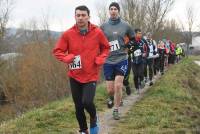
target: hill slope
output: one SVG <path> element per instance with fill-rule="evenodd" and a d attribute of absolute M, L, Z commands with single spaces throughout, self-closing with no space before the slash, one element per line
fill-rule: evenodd
<path fill-rule="evenodd" d="M 113 130 L 113 134 L 119 134 L 123 133 L 128 134 L 138 133 L 142 134 L 151 133 L 153 134 L 158 133 L 190 133 L 200 133 L 200 66 L 199 66 L 193 62 L 193 58 L 183 60 L 180 64 L 177 64 L 168 70 L 168 72 L 150 89 L 149 89 L 147 93 L 142 100 L 135 105 L 129 112 L 126 117 L 125 117 L 119 122 L 117 126 L 114 126 Z"/>
<path fill-rule="evenodd" d="M 185 131 L 194 132 L 199 131 L 200 121 L 200 67 L 193 62 L 193 58 L 183 60 L 180 64 L 178 64 L 169 69 L 165 75 L 149 90 L 142 100 L 135 105 L 127 115 L 127 116 L 122 118 L 116 126 L 114 126 L 113 133 L 121 134 L 144 133 L 184 133 Z M 77 124 L 74 113 L 74 109 L 71 97 L 70 97 L 63 100 L 57 101 L 39 109 L 33 110 L 13 120 L 6 122 L 0 126 L 0 133 L 3 134 L 68 134 L 74 134 L 77 130 Z M 105 101 L 106 97 L 105 85 L 102 84 L 98 86 L 96 99 L 98 110 L 102 112 L 106 109 Z"/>
<path fill-rule="evenodd" d="M 68 98 L 58 101 L 52 103 L 41 108 L 32 110 L 13 120 L 8 121 L 1 124 L 0 129 L 0 134 L 74 134 L 78 129 L 78 125 L 75 117 L 74 110 L 74 106 L 72 102 L 72 98 L 68 96 Z M 103 109 L 106 109 L 106 103 L 105 105 L 106 95 L 105 86 L 106 85 L 102 84 L 98 86 L 97 91 L 96 99 L 97 105 L 97 110 L 103 112 Z"/>

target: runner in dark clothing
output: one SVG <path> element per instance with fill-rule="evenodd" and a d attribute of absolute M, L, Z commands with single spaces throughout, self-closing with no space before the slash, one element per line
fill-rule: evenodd
<path fill-rule="evenodd" d="M 130 50 L 128 50 L 128 68 L 126 73 L 124 77 L 123 84 L 125 86 L 126 90 L 126 94 L 129 95 L 131 94 L 131 89 L 129 83 L 129 78 L 132 67 L 131 63 L 132 64 L 131 60 L 132 62 L 132 54 Z"/>
<path fill-rule="evenodd" d="M 134 78 L 134 84 L 137 92 L 139 93 L 139 89 L 140 89 L 141 82 L 143 82 L 144 74 L 143 62 L 143 58 L 146 57 L 146 53 L 145 49 L 146 50 L 145 46 L 146 46 L 144 41 L 142 39 L 142 34 L 140 29 L 135 29 L 135 38 L 134 38 L 130 41 L 128 46 L 132 46 L 129 48 L 132 53 L 132 66 Z"/>

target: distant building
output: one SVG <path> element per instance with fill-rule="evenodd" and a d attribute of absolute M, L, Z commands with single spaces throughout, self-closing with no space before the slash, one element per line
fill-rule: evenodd
<path fill-rule="evenodd" d="M 194 36 L 192 39 L 192 43 L 191 47 L 193 47 L 197 49 L 200 49 L 200 36 Z"/>
<path fill-rule="evenodd" d="M 13 67 L 15 65 L 17 58 L 18 57 L 23 55 L 19 53 L 4 53 L 6 54 L 1 54 L 0 57 L 0 61 L 1 65 L 2 63 L 7 66 L 7 68 Z"/>
<path fill-rule="evenodd" d="M 192 45 L 191 43 L 190 48 L 191 54 L 198 55 L 200 55 L 200 35 L 198 34 L 197 34 L 193 36 L 192 39 Z"/>
<path fill-rule="evenodd" d="M 4 54 L 1 54 L 0 57 L 1 60 L 10 60 L 14 59 L 19 56 L 22 56 L 22 54 L 18 53 L 8 53 Z"/>

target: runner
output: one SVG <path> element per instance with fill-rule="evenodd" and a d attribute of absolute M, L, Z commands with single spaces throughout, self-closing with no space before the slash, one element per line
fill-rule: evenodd
<path fill-rule="evenodd" d="M 152 86 L 153 84 L 152 80 L 153 76 L 153 69 L 154 59 L 154 55 L 156 55 L 155 48 L 156 48 L 154 42 L 153 38 L 152 40 L 152 35 L 151 33 L 147 33 L 147 38 L 146 40 L 148 45 L 149 51 L 147 58 L 146 64 L 144 66 L 144 72 L 145 82 L 147 82 L 148 78 L 147 76 L 149 76 L 149 85 Z M 148 72 L 147 70 L 148 67 Z"/>
<path fill-rule="evenodd" d="M 120 7 L 118 3 L 114 2 L 112 2 L 109 7 L 109 11 L 110 17 L 108 21 L 101 26 L 101 27 L 110 43 L 111 48 L 110 50 L 111 52 L 109 56 L 104 65 L 104 74 L 106 81 L 107 90 L 109 95 L 109 98 L 107 103 L 109 108 L 111 108 L 113 104 L 113 98 L 114 100 L 114 104 L 113 117 L 116 121 L 120 119 L 119 112 L 119 107 L 121 103 L 122 97 L 122 91 L 124 75 L 126 74 L 127 70 L 128 63 L 127 58 L 127 50 L 125 44 L 125 38 L 129 38 L 130 39 L 134 37 L 134 32 L 129 24 L 120 18 L 119 14 L 120 10 Z"/>
<path fill-rule="evenodd" d="M 165 47 L 165 45 L 163 41 L 159 41 L 158 47 L 159 59 L 159 69 L 162 76 L 164 73 L 164 67 L 165 65 L 164 66 L 165 62 L 164 64 L 165 60 L 166 51 L 167 51 Z"/>
<path fill-rule="evenodd" d="M 145 43 L 142 39 L 142 33 L 140 29 L 135 29 L 135 38 L 129 42 L 129 46 L 131 46 L 130 50 L 132 53 L 133 58 L 132 59 L 132 65 L 134 78 L 134 82 L 136 90 L 139 95 L 140 91 L 140 84 L 141 86 L 143 81 L 144 75 L 143 77 L 144 73 L 144 62 L 143 58 L 146 57 L 147 53 L 146 48 L 147 47 Z"/>
<path fill-rule="evenodd" d="M 165 57 L 165 62 L 164 62 L 166 67 L 170 66 L 168 64 L 169 53 L 170 49 L 170 45 L 169 40 L 168 40 L 164 38 L 163 41 L 165 45 L 166 52 Z"/>
<path fill-rule="evenodd" d="M 155 44 L 154 58 L 154 65 L 153 63 L 154 67 L 153 65 L 154 72 L 154 76 L 158 74 L 156 73 L 160 71 L 159 67 L 160 63 L 158 48 L 158 45 L 155 41 L 154 45 Z"/>
<path fill-rule="evenodd" d="M 170 46 L 169 53 L 168 62 L 169 66 L 170 66 L 175 63 L 175 44 L 171 41 L 169 41 Z"/>
<path fill-rule="evenodd" d="M 76 24 L 71 28 L 62 34 L 55 47 L 53 51 L 54 56 L 59 60 L 69 65 L 68 75 L 70 79 L 70 83 L 72 96 L 75 106 L 75 111 L 76 115 L 79 125 L 81 134 L 89 134 L 84 109 L 89 113 L 90 117 L 90 134 L 98 134 L 99 129 L 98 122 L 98 118 L 96 112 L 96 108 L 93 101 L 95 96 L 96 87 L 96 83 L 99 74 L 100 66 L 103 65 L 109 53 L 109 49 L 110 49 L 108 40 L 107 40 L 102 31 L 98 27 L 94 25 L 89 22 L 90 14 L 89 9 L 85 6 L 78 6 L 75 10 L 75 14 Z"/>
<path fill-rule="evenodd" d="M 128 50 L 128 68 L 126 73 L 124 77 L 123 84 L 125 86 L 126 92 L 127 95 L 131 95 L 131 89 L 129 83 L 129 78 L 132 67 L 132 61 L 131 63 L 132 59 L 132 54 L 130 50 Z"/>
<path fill-rule="evenodd" d="M 181 60 L 182 50 L 182 49 L 178 43 L 175 50 L 176 54 L 176 63 L 177 63 Z"/>

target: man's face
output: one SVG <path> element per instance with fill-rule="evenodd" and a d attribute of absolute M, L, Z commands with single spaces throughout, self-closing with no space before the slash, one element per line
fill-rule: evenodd
<path fill-rule="evenodd" d="M 142 36 L 142 32 L 139 32 L 139 30 L 136 34 L 136 38 L 140 38 L 141 40 Z"/>
<path fill-rule="evenodd" d="M 87 11 L 80 10 L 76 10 L 75 13 L 75 17 L 76 23 L 78 26 L 78 27 L 82 28 L 87 26 L 88 24 L 88 20 L 89 22 L 90 17 L 87 12 Z"/>
<path fill-rule="evenodd" d="M 119 10 L 114 6 L 111 6 L 109 10 L 110 17 L 114 19 L 118 18 L 119 14 Z"/>
<path fill-rule="evenodd" d="M 152 39 L 152 35 L 150 33 L 148 36 L 147 34 L 147 39 Z"/>

